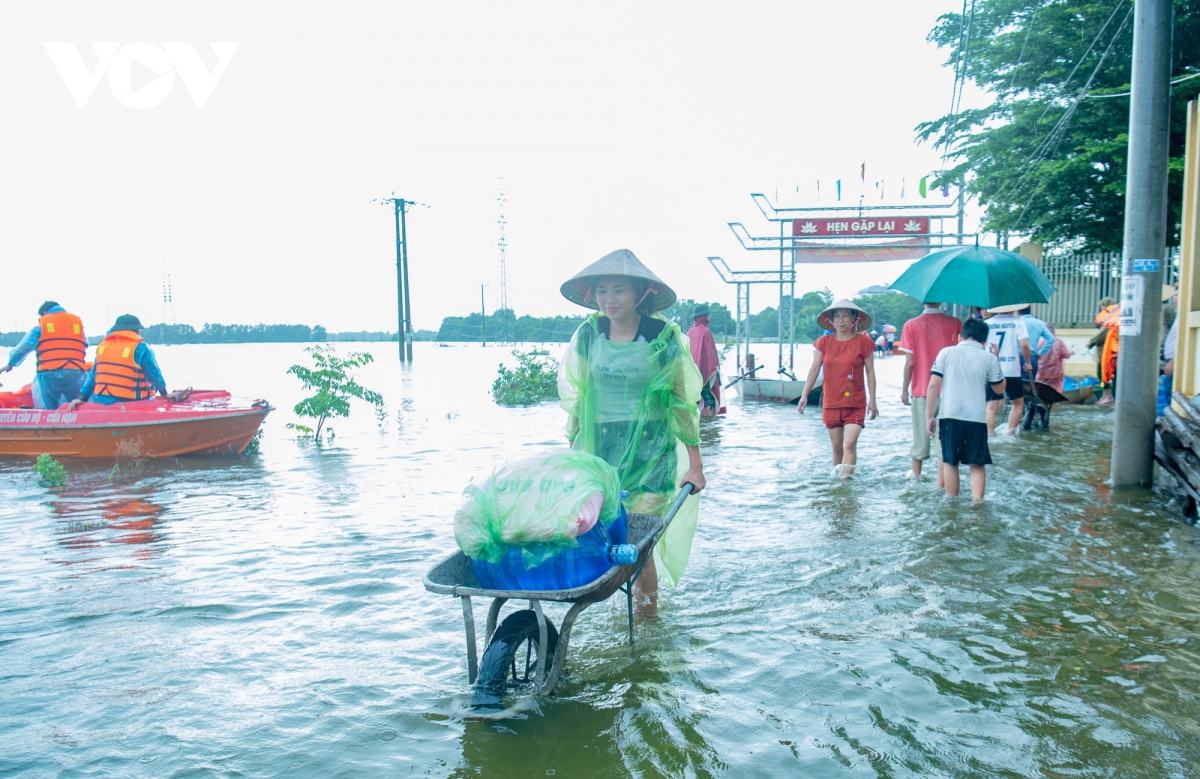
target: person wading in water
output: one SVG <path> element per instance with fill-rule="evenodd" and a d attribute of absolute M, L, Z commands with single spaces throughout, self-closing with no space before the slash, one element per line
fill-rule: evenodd
<path fill-rule="evenodd" d="M 875 395 L 876 384 L 873 364 L 875 345 L 864 332 L 870 327 L 871 318 L 865 311 L 850 301 L 843 299 L 836 302 L 820 314 L 816 320 L 818 327 L 833 330 L 833 334 L 823 336 L 814 344 L 814 359 L 799 400 L 798 411 L 803 414 L 808 402 L 808 393 L 814 386 L 818 374 L 824 365 L 823 404 L 822 419 L 827 429 L 832 446 L 834 467 L 833 475 L 838 478 L 851 478 L 855 468 L 857 440 L 864 426 L 868 412 L 872 420 L 878 416 Z"/>
<path fill-rule="evenodd" d="M 619 471 L 628 512 L 662 515 L 682 483 L 692 483 L 697 494 L 706 486 L 699 446 L 699 406 L 703 382 L 679 328 L 656 313 L 673 305 L 677 295 L 626 249 L 607 254 L 562 285 L 561 292 L 568 300 L 590 309 L 600 309 L 577 328 L 562 360 L 559 378 L 560 404 L 568 415 L 567 434 L 573 448 L 599 456 Z M 634 603 L 641 613 L 652 613 L 657 607 L 657 591 L 660 578 L 670 587 L 678 582 L 686 566 L 698 516 L 699 500 L 695 493 L 687 499 L 656 546 L 653 555 L 634 585 Z"/>

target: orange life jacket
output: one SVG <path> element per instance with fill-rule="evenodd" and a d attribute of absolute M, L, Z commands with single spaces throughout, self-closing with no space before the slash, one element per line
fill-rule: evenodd
<path fill-rule="evenodd" d="M 138 400 L 152 397 L 153 391 L 144 372 L 134 358 L 137 347 L 143 340 L 135 331 L 124 330 L 111 333 L 102 340 L 96 349 L 94 395 L 112 397 L 124 400 Z"/>
<path fill-rule="evenodd" d="M 37 346 L 38 371 L 47 371 L 67 368 L 84 371 L 85 354 L 87 345 L 80 318 L 64 311 L 42 315 L 39 319 L 40 336 Z"/>
<path fill-rule="evenodd" d="M 1119 304 L 1111 304 L 1101 311 L 1095 318 L 1095 322 L 1097 326 L 1109 328 L 1115 328 L 1119 326 L 1121 307 Z"/>

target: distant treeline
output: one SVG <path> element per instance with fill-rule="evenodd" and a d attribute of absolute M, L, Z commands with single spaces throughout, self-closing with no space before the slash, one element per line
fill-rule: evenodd
<path fill-rule="evenodd" d="M 207 323 L 198 331 L 189 324 L 156 324 L 146 327 L 142 333 L 143 339 L 151 344 L 206 344 L 229 343 L 296 343 L 325 342 L 329 338 L 323 326 L 291 325 L 227 325 Z"/>
<path fill-rule="evenodd" d="M 584 318 L 563 316 L 549 317 L 515 316 L 511 309 L 501 309 L 488 315 L 486 319 L 486 336 L 488 341 L 533 342 L 567 342 Z M 480 342 L 484 335 L 484 319 L 478 312 L 464 317 L 445 317 L 433 340 L 449 342 Z"/>

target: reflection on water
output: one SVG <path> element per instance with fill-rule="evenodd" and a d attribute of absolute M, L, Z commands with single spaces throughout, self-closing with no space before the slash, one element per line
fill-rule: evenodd
<path fill-rule="evenodd" d="M 363 382 L 387 397 L 391 423 L 381 431 L 366 408 L 339 425 L 336 440 L 323 446 L 295 441 L 283 427 L 299 394 L 285 369 L 301 356 L 302 344 L 160 348 L 164 372 L 194 386 L 222 386 L 273 401 L 259 460 L 68 462 L 69 483 L 47 491 L 25 463 L 0 465 L 0 775 L 545 776 L 1051 775 L 1192 776 L 1199 761 L 1195 680 L 1200 672 L 1200 551 L 1195 534 L 1160 497 L 1106 489 L 1111 412 L 1094 408 L 1057 410 L 1049 432 L 995 443 L 986 504 L 978 507 L 907 479 L 909 410 L 898 403 L 901 360 L 879 360 L 880 417 L 862 433 L 857 474 L 849 483 L 832 480 L 827 438 L 818 418 L 774 405 L 731 403 L 728 417 L 704 421 L 701 436 L 709 481 L 690 567 L 681 586 L 664 594 L 660 615 L 638 622 L 638 655 L 630 657 L 621 604 L 599 604 L 581 613 L 559 693 L 502 722 L 464 722 L 465 664 L 460 608 L 452 598 L 425 593 L 420 579 L 435 559 L 453 549 L 451 518 L 462 488 L 479 468 L 562 445 L 562 416 L 554 406 L 500 410 L 486 392 L 507 348 L 417 346 L 415 367 L 401 371 L 381 347 Z"/>

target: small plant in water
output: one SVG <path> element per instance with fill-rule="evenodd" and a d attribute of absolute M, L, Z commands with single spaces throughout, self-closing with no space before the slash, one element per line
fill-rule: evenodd
<path fill-rule="evenodd" d="M 374 357 L 369 353 L 352 352 L 344 358 L 339 356 L 333 346 L 320 345 L 306 348 L 314 363 L 313 367 L 297 364 L 290 367 L 288 372 L 298 377 L 306 390 L 316 390 L 315 394 L 303 400 L 293 408 L 297 415 L 315 420 L 315 427 L 297 423 L 288 423 L 287 427 L 319 442 L 326 429 L 326 422 L 333 417 L 348 417 L 350 412 L 350 398 L 357 398 L 373 405 L 380 425 L 387 419 L 382 396 L 360 385 L 355 378 L 356 370 L 372 362 Z"/>
<path fill-rule="evenodd" d="M 259 428 L 241 453 L 242 457 L 257 457 L 260 453 L 260 447 L 263 429 Z"/>
<path fill-rule="evenodd" d="M 557 381 L 558 367 L 557 363 L 546 350 L 536 350 L 526 353 L 515 350 L 511 353 L 518 359 L 518 367 L 510 369 L 502 365 L 499 368 L 499 375 L 492 387 L 493 397 L 498 404 L 508 406 L 518 406 L 531 405 L 547 400 L 555 400 L 559 398 Z"/>
<path fill-rule="evenodd" d="M 50 487 L 59 486 L 67 482 L 67 474 L 63 466 L 47 453 L 43 453 L 38 458 L 34 466 L 34 471 L 39 475 L 39 479 L 42 484 Z"/>

